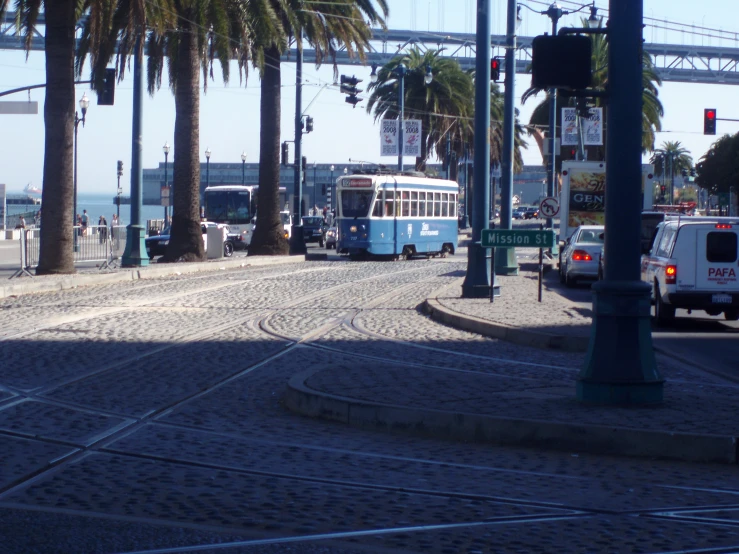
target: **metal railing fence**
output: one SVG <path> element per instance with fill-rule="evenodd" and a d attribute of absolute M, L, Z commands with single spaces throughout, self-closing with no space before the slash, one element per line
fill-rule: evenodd
<path fill-rule="evenodd" d="M 82 262 L 101 262 L 97 269 L 101 270 L 116 267 L 125 247 L 126 235 L 126 226 L 120 226 L 111 227 L 105 226 L 89 226 L 84 229 L 78 225 L 73 228 L 74 236 L 73 259 L 74 264 Z M 26 275 L 33 276 L 30 270 L 38 266 L 40 253 L 40 229 L 35 228 L 22 230 L 20 238 L 20 269 L 13 274 L 10 278 Z"/>

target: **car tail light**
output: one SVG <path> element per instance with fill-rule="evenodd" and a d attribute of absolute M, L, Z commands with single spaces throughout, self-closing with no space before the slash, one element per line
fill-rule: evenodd
<path fill-rule="evenodd" d="M 575 250 L 572 255 L 572 260 L 575 261 L 592 261 L 592 257 L 587 251 L 581 250 Z"/>
<path fill-rule="evenodd" d="M 677 269 L 677 265 L 667 265 L 665 269 L 665 280 L 666 284 L 676 284 Z"/>

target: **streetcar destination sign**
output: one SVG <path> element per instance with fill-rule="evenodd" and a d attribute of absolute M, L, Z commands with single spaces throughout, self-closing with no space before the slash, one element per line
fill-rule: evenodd
<path fill-rule="evenodd" d="M 522 247 L 549 248 L 554 246 L 554 234 L 553 230 L 516 230 L 494 229 L 482 229 L 481 246 L 484 248 L 509 247 Z"/>

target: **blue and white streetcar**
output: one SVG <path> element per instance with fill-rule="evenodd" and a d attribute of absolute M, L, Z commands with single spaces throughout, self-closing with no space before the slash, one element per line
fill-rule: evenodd
<path fill-rule="evenodd" d="M 457 213 L 458 195 L 458 184 L 452 181 L 427 177 L 420 173 L 405 172 L 401 174 L 357 174 L 338 177 L 336 184 L 338 213 L 337 218 L 338 235 L 337 252 L 347 254 L 354 259 L 361 259 L 370 256 L 390 256 L 394 258 L 410 259 L 414 256 L 445 256 L 456 251 L 458 227 Z"/>

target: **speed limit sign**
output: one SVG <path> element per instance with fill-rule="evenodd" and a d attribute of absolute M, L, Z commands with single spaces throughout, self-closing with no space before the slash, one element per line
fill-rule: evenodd
<path fill-rule="evenodd" d="M 559 212 L 560 208 L 559 203 L 557 199 L 553 197 L 547 197 L 541 201 L 540 206 L 540 214 L 547 218 L 551 218 L 556 216 Z"/>

